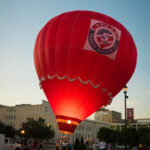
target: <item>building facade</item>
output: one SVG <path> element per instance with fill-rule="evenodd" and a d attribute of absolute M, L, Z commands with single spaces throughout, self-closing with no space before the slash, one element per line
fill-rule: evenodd
<path fill-rule="evenodd" d="M 137 119 L 133 121 L 135 122 L 128 123 L 127 126 L 129 127 L 138 129 L 139 128 L 150 128 L 150 118 L 143 118 L 141 119 Z M 125 128 L 125 123 L 123 122 L 121 123 L 112 123 L 110 124 L 110 128 L 114 129 L 115 130 L 123 130 L 121 129 Z"/>
<path fill-rule="evenodd" d="M 76 128 L 74 134 L 72 135 L 73 137 L 72 136 L 73 140 L 71 141 L 74 141 L 78 136 L 79 140 L 82 136 L 84 139 L 84 141 L 90 140 L 91 141 L 95 141 L 93 142 L 97 141 L 96 135 L 97 137 L 97 133 L 101 127 L 108 127 L 109 129 L 110 125 L 107 123 L 106 123 L 99 121 L 86 119 L 85 121 L 81 122 L 79 126 L 77 127 Z"/>
<path fill-rule="evenodd" d="M 22 127 L 22 123 L 25 122 L 26 122 L 27 118 L 30 118 L 37 119 L 40 117 L 44 118 L 46 122 L 47 126 L 49 126 L 51 125 L 55 132 L 55 137 L 52 139 L 54 143 L 55 142 L 58 140 L 59 140 L 60 136 L 64 136 L 64 134 L 60 134 L 58 128 L 56 120 L 52 110 L 48 102 L 48 101 L 43 100 L 42 103 L 43 104 L 36 105 L 24 104 L 13 106 L 2 106 L 1 104 L 0 111 L 0 121 L 15 128 L 15 129 L 19 129 Z M 101 121 L 91 120 L 88 119 L 84 121 L 80 123 L 80 124 L 75 130 L 74 134 L 72 135 L 68 135 L 71 140 L 74 141 L 77 137 L 79 138 L 83 137 L 85 141 L 87 140 L 96 141 L 96 135 L 98 131 L 101 127 L 109 127 L 110 125 Z"/>
<path fill-rule="evenodd" d="M 35 120 L 39 118 L 39 117 L 44 118 L 47 125 L 48 126 L 50 126 L 50 124 L 55 131 L 55 136 L 54 141 L 59 135 L 59 134 L 55 117 L 52 110 L 49 105 L 47 101 L 43 100 L 42 103 L 43 104 L 36 105 L 24 104 L 13 106 L 1 106 L 0 109 L 0 121 L 15 128 L 16 129 L 20 129 L 22 127 L 22 123 L 27 121 L 27 118 L 31 118 L 35 119 Z"/>
<path fill-rule="evenodd" d="M 103 108 L 99 109 L 95 114 L 95 120 L 97 120 L 108 123 L 114 123 L 121 122 L 121 113 L 116 111 L 111 111 L 107 109 Z"/>
<path fill-rule="evenodd" d="M 9 107 L 10 106 L 5 106 L 0 108 L 0 121 L 4 122 L 5 124 L 10 125 L 15 128 L 17 129 L 21 128 L 22 122 L 25 122 L 27 118 L 31 118 L 38 119 L 40 117 L 44 118 L 46 121 L 47 125 L 51 125 L 54 129 L 56 125 L 54 122 L 55 122 L 55 118 L 51 109 L 49 109 L 48 102 L 43 100 L 42 103 L 43 104 L 35 105 L 25 104 L 13 106 Z"/>

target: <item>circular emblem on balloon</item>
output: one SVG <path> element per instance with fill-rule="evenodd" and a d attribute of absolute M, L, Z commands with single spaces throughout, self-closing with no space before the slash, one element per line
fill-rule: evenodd
<path fill-rule="evenodd" d="M 88 39 L 91 46 L 94 50 L 100 54 L 104 54 L 105 55 L 113 53 L 118 48 L 119 42 L 119 34 L 118 32 L 114 27 L 102 22 L 97 22 L 99 23 L 95 23 L 90 29 L 89 35 Z"/>

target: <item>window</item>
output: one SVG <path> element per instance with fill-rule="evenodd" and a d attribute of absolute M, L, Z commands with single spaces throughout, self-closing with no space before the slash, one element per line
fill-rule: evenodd
<path fill-rule="evenodd" d="M 49 111 L 48 110 L 47 105 L 45 108 L 45 112 Z"/>
<path fill-rule="evenodd" d="M 91 127 L 87 127 L 87 131 L 91 131 Z"/>
<path fill-rule="evenodd" d="M 79 124 L 79 130 L 81 130 L 81 126 Z"/>
<path fill-rule="evenodd" d="M 82 126 L 82 130 L 84 130 L 84 126 Z"/>
<path fill-rule="evenodd" d="M 8 139 L 5 139 L 5 143 L 7 144 L 8 143 Z"/>
<path fill-rule="evenodd" d="M 85 139 L 87 139 L 87 135 L 85 133 Z"/>

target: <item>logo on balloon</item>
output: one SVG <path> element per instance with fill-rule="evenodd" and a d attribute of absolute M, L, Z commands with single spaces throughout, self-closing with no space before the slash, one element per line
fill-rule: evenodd
<path fill-rule="evenodd" d="M 89 33 L 88 40 L 91 46 L 94 50 L 100 54 L 101 54 L 105 55 L 110 54 L 116 51 L 118 47 L 119 43 L 119 34 L 117 30 L 118 29 L 116 29 L 112 26 L 102 22 L 98 22 L 94 24 L 93 24 L 90 29 Z"/>

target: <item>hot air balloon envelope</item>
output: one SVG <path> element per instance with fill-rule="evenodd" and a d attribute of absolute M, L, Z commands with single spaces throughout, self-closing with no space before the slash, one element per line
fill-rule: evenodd
<path fill-rule="evenodd" d="M 75 128 L 79 123 L 104 105 L 111 103 L 113 97 L 118 93 L 131 77 L 135 69 L 137 54 L 136 47 L 131 35 L 125 28 L 125 27 L 115 20 L 107 16 L 96 12 L 88 11 L 74 11 L 70 12 L 67 12 L 53 18 L 42 28 L 37 37 L 34 52 L 34 61 L 38 77 L 40 81 L 40 85 L 44 92 L 55 115 L 58 123 L 59 129 L 61 132 L 70 134 L 73 133 Z"/>

